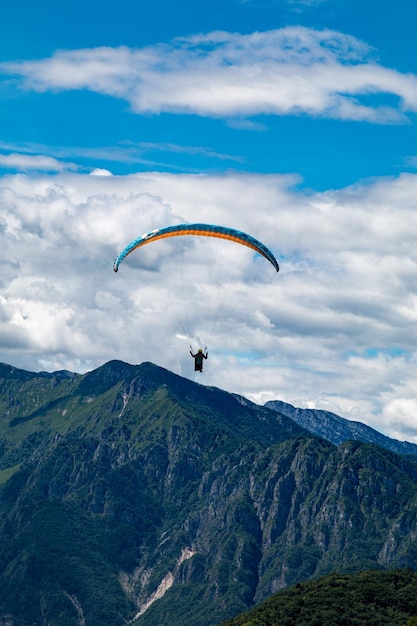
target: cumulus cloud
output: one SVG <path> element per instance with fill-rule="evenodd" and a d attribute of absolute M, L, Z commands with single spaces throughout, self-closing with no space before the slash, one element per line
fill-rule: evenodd
<path fill-rule="evenodd" d="M 417 77 L 412 74 L 404 74 L 378 64 L 374 52 L 366 44 L 351 36 L 331 30 L 316 30 L 295 26 L 270 31 L 247 34 L 216 32 L 175 39 L 171 42 L 138 49 L 106 47 L 56 52 L 50 59 L 2 63 L 0 71 L 20 78 L 26 88 L 39 91 L 85 89 L 123 99 L 129 102 L 133 111 L 140 114 L 168 112 L 227 118 L 248 117 L 260 114 L 324 116 L 337 119 L 366 121 L 373 123 L 398 123 L 404 121 L 406 113 L 417 110 Z M 399 105 L 385 105 L 382 99 L 388 94 L 396 98 Z M 374 96 L 383 96 L 378 104 Z"/>
<path fill-rule="evenodd" d="M 207 343 L 210 353 L 203 381 L 260 401 L 278 398 L 296 405 L 322 408 L 365 422 L 394 437 L 417 441 L 415 404 L 417 369 L 417 252 L 415 244 L 417 176 L 409 174 L 331 192 L 309 193 L 298 191 L 291 176 L 243 174 L 207 175 L 142 174 L 115 176 L 60 172 L 54 176 L 48 174 L 3 176 L 0 187 L 1 272 L 0 337 L 2 360 L 27 369 L 65 369 L 84 371 L 116 357 L 135 364 L 149 360 L 186 376 L 193 376 L 188 344 Z M 224 224 L 249 232 L 269 246 L 280 260 L 280 274 L 273 272 L 246 248 L 217 240 L 194 241 L 190 238 L 155 243 L 125 260 L 117 275 L 112 270 L 113 260 L 124 246 L 135 237 L 163 225 L 194 221 Z"/>
<path fill-rule="evenodd" d="M 112 172 L 107 169 L 101 168 L 94 168 L 90 173 L 91 176 L 112 176 Z"/>

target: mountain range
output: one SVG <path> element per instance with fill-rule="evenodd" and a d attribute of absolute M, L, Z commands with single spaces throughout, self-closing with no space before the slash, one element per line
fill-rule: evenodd
<path fill-rule="evenodd" d="M 153 364 L 131 365 L 114 360 L 86 374 L 30 372 L 0 364 L 0 597 L 0 626 L 114 626 L 130 623 L 140 626 L 215 626 L 292 584 L 335 572 L 356 572 L 417 566 L 417 467 L 414 448 L 405 447 L 400 454 L 377 440 L 353 441 L 351 436 L 332 444 L 343 421 L 336 416 L 333 434 L 331 414 L 326 415 L 327 434 L 319 436 L 296 422 L 290 405 L 259 406 L 243 398 L 190 381 Z"/>
<path fill-rule="evenodd" d="M 360 422 L 356 421 L 348 420 L 328 411 L 313 409 L 305 409 L 297 408 L 287 403 L 277 400 L 272 401 L 268 401 L 265 406 L 289 417 L 301 426 L 313 433 L 337 445 L 349 440 L 355 440 L 367 443 L 373 443 L 398 454 L 405 455 L 417 456 L 417 445 L 406 441 L 400 441 L 387 437 L 374 429 Z"/>

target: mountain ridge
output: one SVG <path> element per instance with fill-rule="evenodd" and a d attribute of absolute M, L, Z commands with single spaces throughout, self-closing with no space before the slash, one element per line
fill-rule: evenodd
<path fill-rule="evenodd" d="M 406 455 L 417 456 L 417 444 L 406 441 L 400 441 L 384 435 L 375 429 L 361 422 L 345 419 L 331 412 L 317 409 L 307 409 L 297 408 L 290 404 L 279 400 L 273 400 L 265 403 L 265 407 L 270 408 L 293 419 L 296 423 L 318 436 L 322 437 L 337 445 L 349 440 L 356 440 L 368 443 L 373 443 L 398 454 Z"/>

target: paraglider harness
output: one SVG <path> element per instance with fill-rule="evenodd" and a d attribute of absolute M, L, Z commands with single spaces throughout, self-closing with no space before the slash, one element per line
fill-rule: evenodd
<path fill-rule="evenodd" d="M 194 359 L 194 370 L 197 371 L 202 372 L 203 370 L 203 359 L 207 359 L 208 355 L 208 352 L 206 346 L 203 353 L 203 349 L 199 349 L 197 353 L 194 354 L 193 351 L 191 344 L 190 347 L 190 353 L 191 355 Z"/>

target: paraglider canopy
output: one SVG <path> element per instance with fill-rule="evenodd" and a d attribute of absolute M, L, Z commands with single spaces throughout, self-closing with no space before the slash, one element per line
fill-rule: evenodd
<path fill-rule="evenodd" d="M 262 243 L 250 235 L 236 229 L 220 226 L 198 223 L 196 224 L 183 224 L 156 229 L 145 234 L 131 242 L 118 256 L 115 260 L 113 266 L 114 271 L 117 272 L 120 264 L 128 254 L 139 247 L 160 239 L 177 236 L 192 235 L 203 236 L 227 239 L 248 247 L 254 250 L 268 260 L 278 272 L 279 268 L 278 262 L 272 252 Z"/>
<path fill-rule="evenodd" d="M 122 250 L 113 263 L 113 270 L 117 272 L 122 261 L 133 251 L 150 243 L 160 240 L 168 240 L 172 237 L 179 239 L 180 236 L 194 236 L 198 239 L 205 238 L 216 238 L 218 243 L 222 244 L 222 239 L 241 244 L 235 248 L 234 262 L 228 262 L 224 265 L 223 245 L 208 248 L 217 250 L 215 254 L 210 254 L 207 263 L 204 258 L 197 266 L 197 259 L 193 259 L 193 263 L 187 265 L 187 269 L 202 268 L 207 284 L 214 284 L 215 288 L 210 294 L 210 289 L 205 289 L 203 284 L 193 283 L 193 290 L 189 290 L 188 273 L 183 274 L 183 266 L 176 255 L 167 255 L 169 265 L 175 263 L 175 270 L 169 278 L 169 290 L 171 295 L 175 294 L 175 298 L 171 297 L 170 309 L 178 318 L 178 324 L 182 332 L 180 339 L 188 338 L 197 341 L 201 346 L 210 342 L 219 320 L 225 318 L 236 305 L 237 300 L 229 297 L 232 285 L 236 284 L 240 269 L 245 268 L 242 281 L 252 281 L 251 269 L 256 269 L 256 275 L 267 266 L 274 274 L 279 271 L 278 261 L 267 246 L 252 236 L 237 229 L 210 224 L 195 223 L 174 225 L 153 230 L 135 239 Z M 251 263 L 249 271 L 242 262 L 246 252 L 252 251 L 259 255 L 261 263 Z M 194 354 L 191 349 L 192 357 L 202 361 L 207 358 L 207 352 L 200 350 Z M 177 281 L 175 290 L 171 281 Z M 180 249 L 185 249 L 180 241 Z M 218 262 L 217 268 L 213 265 Z M 200 270 L 198 277 L 202 275 Z M 247 250 L 239 249 L 243 247 Z"/>

